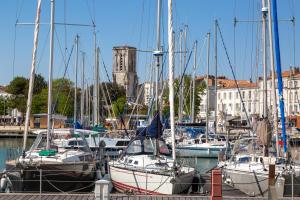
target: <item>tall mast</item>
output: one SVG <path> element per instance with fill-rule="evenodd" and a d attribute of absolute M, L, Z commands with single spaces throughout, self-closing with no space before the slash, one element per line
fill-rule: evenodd
<path fill-rule="evenodd" d="M 156 86 L 155 90 L 156 100 L 155 99 L 156 106 L 156 110 L 160 110 L 159 107 L 159 96 L 160 90 L 159 79 L 160 65 L 161 65 L 160 61 L 162 56 L 161 45 L 160 36 L 161 20 L 161 0 L 157 0 L 157 30 L 156 28 L 157 34 L 157 44 L 156 51 L 154 51 L 154 55 L 156 59 L 156 82 L 155 86 Z"/>
<path fill-rule="evenodd" d="M 25 125 L 23 143 L 23 152 L 25 152 L 27 142 L 27 138 L 29 126 L 29 121 L 32 103 L 33 90 L 35 74 L 36 60 L 37 51 L 38 41 L 40 21 L 41 4 L 41 0 L 38 0 L 36 17 L 35 21 L 34 40 L 34 44 L 32 54 L 31 72 L 30 76 L 29 85 L 28 95 L 26 112 Z"/>
<path fill-rule="evenodd" d="M 183 76 L 183 53 L 182 55 L 183 51 L 183 44 L 182 46 L 183 40 L 183 32 L 181 29 L 179 34 L 180 50 L 180 76 Z M 178 118 L 178 121 L 181 122 L 182 120 L 182 112 L 183 108 L 182 110 L 183 104 L 183 89 L 182 85 L 183 84 L 179 85 L 180 89 L 179 96 Z M 179 82 L 180 84 L 180 81 Z"/>
<path fill-rule="evenodd" d="M 263 59 L 263 117 L 267 118 L 267 53 L 266 48 L 267 44 L 266 33 L 266 28 L 267 26 L 266 21 L 268 9 L 267 9 L 265 0 L 262 0 L 262 33 Z"/>
<path fill-rule="evenodd" d="M 195 77 L 197 62 L 197 41 L 196 39 L 194 46 L 195 44 L 194 60 L 193 74 L 192 91 L 192 105 L 191 114 L 192 116 L 191 115 L 192 123 L 196 122 L 195 121 L 195 108 L 194 110 L 195 102 Z"/>
<path fill-rule="evenodd" d="M 48 107 L 47 126 L 47 144 L 46 148 L 49 149 L 50 149 L 50 133 L 52 125 L 52 86 L 53 68 L 53 57 L 54 39 L 54 19 L 55 9 L 54 0 L 51 0 L 51 13 L 50 32 L 50 55 L 49 68 L 48 87 Z"/>
<path fill-rule="evenodd" d="M 174 72 L 174 44 L 173 29 L 173 25 L 172 6 L 172 0 L 168 0 L 168 44 L 170 53 L 169 54 L 169 92 L 170 112 L 170 123 L 171 127 L 172 143 L 172 157 L 175 161 L 176 158 L 175 149 L 175 130 L 174 111 L 174 90 L 173 86 Z"/>
<path fill-rule="evenodd" d="M 77 79 L 78 63 L 78 54 L 79 48 L 78 50 L 79 37 L 80 36 L 76 35 L 75 40 L 76 49 L 75 64 L 75 79 L 74 96 L 74 117 L 73 115 L 74 123 L 74 127 L 75 129 L 75 125 L 77 120 Z"/>
<path fill-rule="evenodd" d="M 217 59 L 217 26 L 218 22 L 219 21 L 215 20 L 215 28 L 214 32 L 215 32 L 214 46 L 215 54 L 214 52 L 215 68 L 215 117 L 214 115 L 215 119 L 215 123 L 214 126 L 215 130 L 215 134 L 217 134 L 217 111 L 218 113 L 217 104 L 218 100 L 217 91 L 217 84 L 218 86 L 217 77 L 217 64 L 218 66 Z"/>
<path fill-rule="evenodd" d="M 282 126 L 282 134 L 283 146 L 284 156 L 286 156 L 287 149 L 286 138 L 285 118 L 284 108 L 283 89 L 282 77 L 281 66 L 280 48 L 279 39 L 278 23 L 277 10 L 277 2 L 278 1 L 274 0 L 271 2 L 273 3 L 272 7 L 273 15 L 273 20 L 274 36 L 275 48 L 276 68 L 278 83 L 278 87 L 279 103 L 280 111 Z"/>
<path fill-rule="evenodd" d="M 207 69 L 206 86 L 206 141 L 208 141 L 208 130 L 209 114 L 209 96 L 210 98 L 209 89 L 209 72 L 210 56 L 210 33 L 207 33 L 207 41 L 208 39 L 207 44 Z"/>
<path fill-rule="evenodd" d="M 269 20 L 268 21 L 269 39 L 270 57 L 271 64 L 272 82 L 272 90 L 273 108 L 274 132 L 276 140 L 276 146 L 277 156 L 279 153 L 279 147 L 278 140 L 279 142 L 278 135 L 278 120 L 277 101 L 276 90 L 275 73 L 274 54 L 273 39 L 272 41 L 273 35 L 272 23 L 271 10 L 271 5 L 270 0 L 268 0 L 268 16 Z"/>
<path fill-rule="evenodd" d="M 97 96 L 98 92 L 98 77 L 97 73 L 98 73 L 97 67 L 98 59 L 98 54 L 96 46 L 96 34 L 94 31 L 94 47 L 95 55 L 94 72 L 94 76 L 93 93 L 93 125 L 96 126 L 94 125 L 98 124 L 98 107 L 97 102 L 98 104 Z"/>
<path fill-rule="evenodd" d="M 80 120 L 82 125 L 83 125 L 84 119 L 84 96 L 85 86 L 84 88 L 85 82 L 84 83 L 85 73 L 85 54 L 86 53 L 82 52 L 82 73 L 81 88 L 81 120 Z"/>
<path fill-rule="evenodd" d="M 89 86 L 87 82 L 85 92 L 85 114 L 87 121 L 86 125 L 88 126 L 90 125 L 89 118 Z"/>

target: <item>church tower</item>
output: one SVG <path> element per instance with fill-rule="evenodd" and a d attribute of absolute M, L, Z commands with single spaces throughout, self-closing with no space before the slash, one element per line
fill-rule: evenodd
<path fill-rule="evenodd" d="M 118 84 L 124 87 L 126 91 L 126 98 L 129 100 L 134 100 L 137 94 L 136 94 L 138 82 L 138 79 L 136 71 L 136 48 L 127 46 L 119 46 L 117 47 L 113 47 L 113 73 L 112 71 L 113 78 L 113 82 Z"/>

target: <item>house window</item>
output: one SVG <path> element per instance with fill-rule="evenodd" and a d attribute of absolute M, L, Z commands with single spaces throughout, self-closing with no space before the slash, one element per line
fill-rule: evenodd
<path fill-rule="evenodd" d="M 223 99 L 226 99 L 226 93 L 224 91 L 223 95 Z"/>
<path fill-rule="evenodd" d="M 229 92 L 229 99 L 230 101 L 232 97 L 232 93 L 230 92 Z"/>
<path fill-rule="evenodd" d="M 248 107 L 248 112 L 251 113 L 251 104 L 249 102 Z"/>
<path fill-rule="evenodd" d="M 218 93 L 218 99 L 220 99 L 220 93 Z"/>
<path fill-rule="evenodd" d="M 251 99 L 251 91 L 249 91 L 248 94 L 248 98 Z"/>
<path fill-rule="evenodd" d="M 235 98 L 238 99 L 239 95 L 237 91 L 235 94 Z"/>
<path fill-rule="evenodd" d="M 297 88 L 297 81 L 294 81 L 294 87 Z"/>
<path fill-rule="evenodd" d="M 294 96 L 294 100 L 297 101 L 298 100 L 298 96 L 297 91 L 295 91 Z"/>
<path fill-rule="evenodd" d="M 240 104 L 238 103 L 235 104 L 235 109 L 236 111 L 240 111 Z"/>
<path fill-rule="evenodd" d="M 245 91 L 243 91 L 242 93 L 242 97 L 244 100 L 245 96 Z"/>

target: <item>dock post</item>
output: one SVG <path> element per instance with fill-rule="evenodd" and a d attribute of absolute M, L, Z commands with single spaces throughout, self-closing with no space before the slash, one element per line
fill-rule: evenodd
<path fill-rule="evenodd" d="M 211 200 L 221 200 L 222 198 L 222 171 L 219 169 L 214 169 L 216 170 L 212 170 L 211 179 Z"/>
<path fill-rule="evenodd" d="M 278 198 L 277 195 L 278 197 L 275 187 L 275 181 L 276 183 L 275 176 L 275 165 L 273 164 L 269 164 L 269 186 L 268 199 L 275 200 L 279 199 Z"/>
<path fill-rule="evenodd" d="M 110 182 L 106 180 L 99 180 L 95 182 L 95 188 L 94 192 L 95 196 L 95 200 L 109 200 L 110 196 L 109 189 L 109 184 Z"/>

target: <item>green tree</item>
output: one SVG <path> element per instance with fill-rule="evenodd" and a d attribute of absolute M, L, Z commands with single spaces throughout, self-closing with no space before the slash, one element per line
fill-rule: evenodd
<path fill-rule="evenodd" d="M 185 74 L 183 88 L 184 86 L 184 95 L 183 97 L 184 101 L 183 109 L 184 113 L 183 114 L 188 117 L 191 113 L 190 106 L 192 99 L 191 91 L 192 92 L 191 86 L 192 84 L 192 80 L 191 76 L 186 76 Z M 196 82 L 195 85 L 195 107 L 194 105 L 195 113 L 196 116 L 199 111 L 199 107 L 201 100 L 201 96 L 203 93 L 206 87 L 204 82 Z M 179 103 L 179 97 L 180 93 L 179 90 L 180 78 L 179 80 L 178 78 L 174 80 L 174 99 L 175 115 L 179 116 L 178 115 Z M 163 113 L 165 116 L 169 115 L 169 87 L 165 86 L 163 97 L 164 106 L 163 107 Z"/>
<path fill-rule="evenodd" d="M 15 77 L 9 84 L 6 89 L 7 92 L 14 95 L 25 95 L 23 96 L 27 95 L 28 81 L 29 80 L 23 77 Z"/>
<path fill-rule="evenodd" d="M 126 98 L 124 95 L 123 97 L 119 97 L 116 101 L 112 103 L 112 108 L 114 112 L 116 115 L 117 116 L 121 116 L 119 115 L 123 114 L 125 107 L 126 102 Z"/>
<path fill-rule="evenodd" d="M 53 102 L 55 106 L 54 109 L 55 113 L 65 115 L 70 117 L 73 116 L 74 102 L 74 91 L 73 82 L 68 79 L 61 78 L 53 81 Z M 80 93 L 78 90 L 77 95 L 77 99 L 80 99 Z M 77 105 L 80 106 L 79 102 Z"/>
<path fill-rule="evenodd" d="M 34 81 L 33 94 L 39 94 L 43 89 L 47 88 L 47 83 L 44 78 L 41 74 L 36 74 L 35 77 Z"/>

